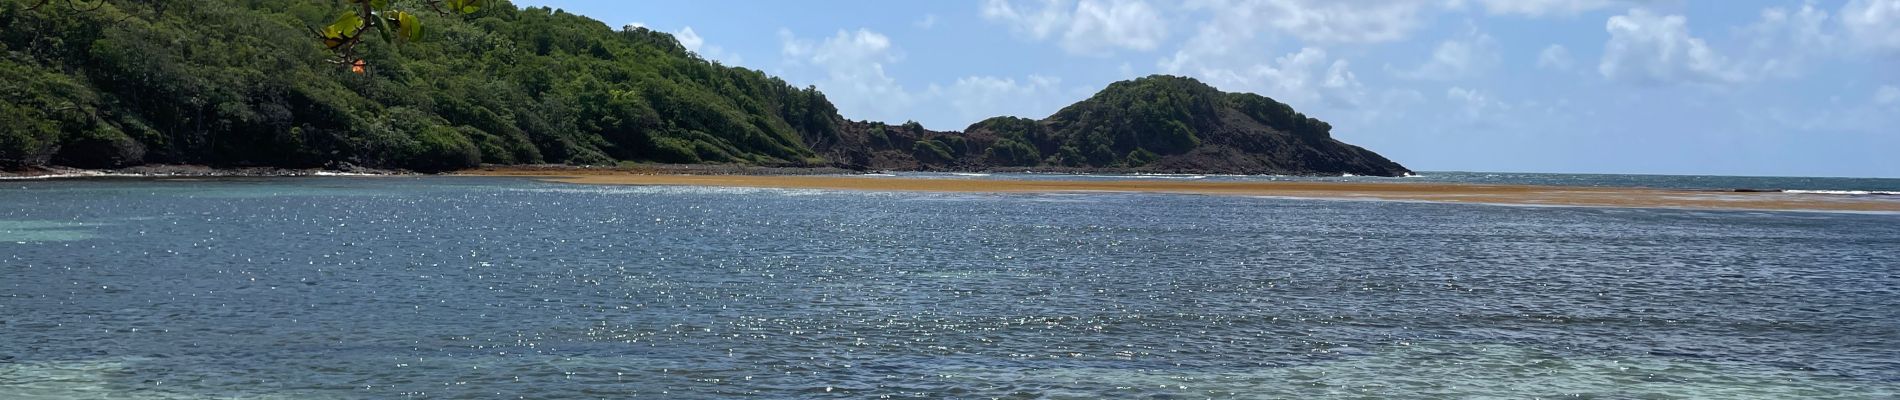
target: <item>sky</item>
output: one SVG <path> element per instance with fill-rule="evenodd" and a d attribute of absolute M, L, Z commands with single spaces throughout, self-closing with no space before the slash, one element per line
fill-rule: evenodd
<path fill-rule="evenodd" d="M 1797 1 L 1711 0 L 1225 0 L 722 1 L 516 0 L 519 6 L 548 6 L 591 17 L 615 28 L 635 26 L 672 33 L 690 50 L 723 64 L 755 69 L 824 91 L 846 118 L 894 122 L 915 120 L 934 130 L 958 130 L 990 116 L 1044 117 L 1115 82 L 1153 74 L 1191 76 L 1225 91 L 1261 93 L 1332 124 L 1337 138 L 1378 152 L 1415 170 L 1817 176 L 1900 177 L 1900 0 Z"/>

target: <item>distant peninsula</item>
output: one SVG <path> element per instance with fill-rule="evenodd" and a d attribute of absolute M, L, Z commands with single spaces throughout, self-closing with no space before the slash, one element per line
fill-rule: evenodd
<path fill-rule="evenodd" d="M 1158 75 L 1117 83 L 1044 119 L 995 117 L 956 131 L 933 131 L 914 123 L 894 124 L 848 120 L 814 87 L 799 88 L 756 70 L 724 66 L 688 51 L 670 34 L 634 27 L 617 30 L 597 21 L 551 8 L 518 8 L 503 1 L 468 16 L 425 15 L 426 39 L 398 45 L 376 40 L 363 42 L 367 73 L 357 74 L 324 62 L 324 50 L 306 31 L 333 16 L 326 3 L 211 0 L 174 8 L 110 1 L 87 13 L 64 9 L 28 10 L 19 0 L 0 0 L 0 73 L 0 168 L 122 168 L 150 164 L 183 164 L 230 168 L 370 168 L 441 172 L 491 165 L 545 164 L 612 165 L 623 163 L 717 164 L 886 170 L 1198 173 L 1397 176 L 1411 171 L 1373 152 L 1332 139 L 1330 125 L 1265 96 L 1222 92 L 1191 78 Z"/>

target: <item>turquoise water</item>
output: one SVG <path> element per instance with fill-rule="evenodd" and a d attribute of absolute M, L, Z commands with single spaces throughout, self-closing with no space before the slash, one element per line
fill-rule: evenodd
<path fill-rule="evenodd" d="M 593 187 L 499 178 L 401 177 L 198 180 L 37 181 L 0 183 L 0 398 L 994 398 L 1530 398 L 1892 398 L 1900 395 L 1900 215 L 1535 207 L 1144 194 L 928 194 L 674 187 Z"/>

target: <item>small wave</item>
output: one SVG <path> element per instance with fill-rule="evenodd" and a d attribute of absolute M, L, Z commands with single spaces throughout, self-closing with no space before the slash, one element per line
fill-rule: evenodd
<path fill-rule="evenodd" d="M 311 176 L 337 176 L 341 177 L 346 176 L 352 177 L 373 176 L 383 176 L 382 174 L 364 173 L 341 172 L 331 171 L 315 171 L 310 173 Z"/>
<path fill-rule="evenodd" d="M 120 173 L 111 173 L 92 171 L 82 171 L 80 172 L 37 175 L 9 176 L 0 176 L 0 180 L 39 180 L 60 179 L 83 178 L 116 177 L 146 177 L 151 175 L 132 174 Z"/>
<path fill-rule="evenodd" d="M 501 190 L 511 192 L 572 194 L 603 195 L 738 195 L 771 194 L 790 196 L 808 196 L 839 192 L 816 189 L 770 188 L 676 185 L 626 185 L 606 186 L 531 188 L 510 188 Z"/>
<path fill-rule="evenodd" d="M 983 173 L 951 173 L 951 175 L 973 177 L 986 177 L 991 176 L 991 174 Z"/>
<path fill-rule="evenodd" d="M 1877 191 L 1855 190 L 1781 190 L 1782 193 L 1803 194 L 1849 195 L 1900 195 L 1900 191 Z"/>
<path fill-rule="evenodd" d="M 1099 178 L 1126 179 L 1180 179 L 1187 180 L 1206 179 L 1207 175 L 1188 175 L 1166 174 L 1131 174 L 1129 175 L 1074 175 L 1078 177 Z"/>

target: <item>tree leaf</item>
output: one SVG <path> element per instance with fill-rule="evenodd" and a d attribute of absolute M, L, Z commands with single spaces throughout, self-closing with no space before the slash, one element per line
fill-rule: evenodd
<path fill-rule="evenodd" d="M 416 41 L 421 39 L 423 33 L 422 26 L 418 18 L 412 13 L 398 11 L 390 14 L 389 20 L 396 29 L 398 37 L 406 41 Z"/>
<path fill-rule="evenodd" d="M 447 3 L 453 11 L 463 14 L 471 14 L 476 12 L 482 7 L 483 1 L 481 0 L 449 0 Z"/>
<path fill-rule="evenodd" d="M 399 43 L 391 32 L 392 28 L 389 24 L 383 24 L 380 28 L 376 30 L 384 41 L 390 43 Z"/>
<path fill-rule="evenodd" d="M 333 38 L 346 39 L 361 29 L 364 25 L 364 21 L 355 13 L 351 12 L 342 15 L 324 30 L 325 38 Z"/>

